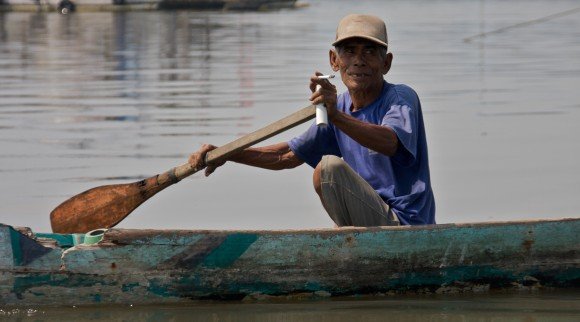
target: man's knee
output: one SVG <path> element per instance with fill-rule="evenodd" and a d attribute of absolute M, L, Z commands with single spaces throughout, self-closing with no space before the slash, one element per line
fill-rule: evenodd
<path fill-rule="evenodd" d="M 325 155 L 320 162 L 316 168 L 320 167 L 321 174 L 328 174 L 323 176 L 327 178 L 332 177 L 332 174 L 338 173 L 345 170 L 349 168 L 348 164 L 344 160 L 339 157 L 332 155 Z"/>
<path fill-rule="evenodd" d="M 321 196 L 322 190 L 322 182 L 330 181 L 334 174 L 344 170 L 348 168 L 348 165 L 340 158 L 336 156 L 332 155 L 325 155 L 317 165 L 314 171 L 313 180 L 314 188 L 318 195 Z"/>
<path fill-rule="evenodd" d="M 321 171 L 322 166 L 321 163 L 323 162 L 319 162 L 314 171 L 313 178 L 313 182 L 314 188 L 317 194 L 322 198 L 321 178 Z"/>

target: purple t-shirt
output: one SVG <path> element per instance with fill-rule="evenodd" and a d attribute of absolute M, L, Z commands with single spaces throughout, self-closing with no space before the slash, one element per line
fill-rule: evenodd
<path fill-rule="evenodd" d="M 435 224 L 435 201 L 431 186 L 426 139 L 420 102 L 416 92 L 406 85 L 397 85 L 384 82 L 381 96 L 369 106 L 355 112 L 349 111 L 352 103 L 349 93 L 346 92 L 338 96 L 337 109 L 344 113 L 362 121 L 389 127 L 395 132 L 399 140 L 399 148 L 394 156 L 389 157 L 364 147 L 336 128 L 331 123 L 325 127 L 317 127 L 315 123 L 303 134 L 288 142 L 291 149 L 297 157 L 314 168 L 324 155 L 335 155 L 343 158 L 346 163 L 372 186 L 398 217 L 401 223 L 405 225 Z"/>

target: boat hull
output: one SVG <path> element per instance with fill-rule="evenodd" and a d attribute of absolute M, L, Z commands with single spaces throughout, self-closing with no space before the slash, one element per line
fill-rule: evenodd
<path fill-rule="evenodd" d="M 281 231 L 195 231 L 110 229 L 99 244 L 69 246 L 70 235 L 44 234 L 35 235 L 26 230 L 0 224 L 0 305 L 73 305 L 106 303 L 129 304 L 178 303 L 201 299 L 259 299 L 274 296 L 294 296 L 321 297 L 360 294 L 419 292 L 483 292 L 495 289 L 523 289 L 547 287 L 580 287 L 580 219 L 564 219 L 520 222 L 436 225 L 417 227 L 390 227 Z"/>

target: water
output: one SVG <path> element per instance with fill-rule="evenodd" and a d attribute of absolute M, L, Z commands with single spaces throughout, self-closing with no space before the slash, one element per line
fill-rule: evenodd
<path fill-rule="evenodd" d="M 580 311 L 578 307 L 578 294 L 543 294 L 498 295 L 494 297 L 484 296 L 446 296 L 379 298 L 368 299 L 356 298 L 307 302 L 261 303 L 201 303 L 185 306 L 114 306 L 97 309 L 92 307 L 22 309 L 0 311 L 0 319 L 19 321 L 146 321 L 250 321 L 254 322 L 279 321 L 297 322 L 312 321 L 328 322 L 377 321 L 516 321 L 526 322 L 545 321 L 553 322 L 579 321 Z"/>

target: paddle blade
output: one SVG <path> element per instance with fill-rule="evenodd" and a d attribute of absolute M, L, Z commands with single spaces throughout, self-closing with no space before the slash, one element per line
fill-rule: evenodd
<path fill-rule="evenodd" d="M 160 191 L 175 182 L 168 181 L 161 183 L 157 179 L 158 175 L 148 179 L 133 183 L 101 186 L 86 191 L 69 199 L 61 204 L 51 212 L 50 217 L 53 232 L 58 233 L 85 233 L 98 228 L 111 228 L 117 224 L 141 204 Z"/>

